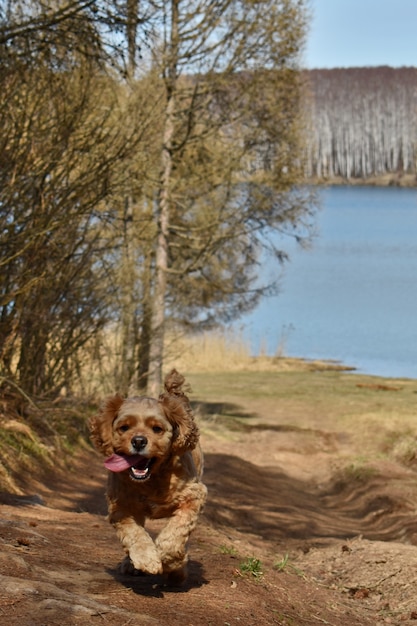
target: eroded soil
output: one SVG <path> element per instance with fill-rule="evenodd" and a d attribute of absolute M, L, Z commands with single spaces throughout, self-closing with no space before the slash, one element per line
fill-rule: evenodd
<path fill-rule="evenodd" d="M 417 519 L 415 513 L 417 490 L 415 471 L 384 461 L 367 476 L 346 476 L 337 472 L 338 460 L 350 444 L 338 433 L 257 425 L 225 437 L 221 432 L 203 431 L 202 441 L 206 458 L 205 481 L 209 489 L 209 502 L 190 543 L 190 578 L 182 589 L 166 588 L 157 577 L 130 577 L 117 574 L 117 565 L 123 555 L 114 531 L 105 519 L 105 473 L 100 457 L 87 448 L 71 461 L 66 471 L 51 471 L 45 483 L 27 475 L 25 495 L 1 494 L 0 541 L 0 624 L 27 626 L 84 624 L 198 626 L 312 625 L 327 624 L 336 625 L 417 624 Z M 241 572 L 240 565 L 250 556 L 262 563 L 262 576 Z"/>

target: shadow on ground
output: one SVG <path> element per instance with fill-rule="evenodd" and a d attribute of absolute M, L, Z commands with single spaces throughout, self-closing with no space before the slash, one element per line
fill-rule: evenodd
<path fill-rule="evenodd" d="M 115 580 L 138 595 L 159 598 L 163 597 L 168 593 L 177 593 L 181 594 L 189 592 L 192 589 L 198 588 L 209 583 L 205 577 L 203 565 L 198 561 L 191 559 L 188 564 L 188 577 L 185 583 L 180 586 L 174 586 L 166 585 L 163 576 L 140 574 L 134 576 L 121 574 L 117 568 L 109 569 L 108 572 Z"/>
<path fill-rule="evenodd" d="M 209 497 L 205 512 L 207 519 L 214 525 L 231 527 L 243 533 L 250 533 L 281 543 L 289 539 L 309 540 L 331 538 L 345 539 L 359 535 L 371 540 L 400 541 L 417 544 L 417 524 L 412 503 L 405 498 L 392 493 L 389 477 L 381 474 L 372 474 L 360 480 L 335 478 L 328 484 L 319 488 L 312 483 L 295 479 L 276 468 L 261 467 L 237 456 L 221 454 L 206 454 L 205 481 L 209 490 Z"/>

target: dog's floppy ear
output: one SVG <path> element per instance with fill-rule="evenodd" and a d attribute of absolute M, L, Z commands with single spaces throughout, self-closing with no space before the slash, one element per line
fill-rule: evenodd
<path fill-rule="evenodd" d="M 98 414 L 92 417 L 89 421 L 90 439 L 96 448 L 105 455 L 110 455 L 113 453 L 112 442 L 112 425 L 123 402 L 124 398 L 120 395 L 116 395 L 108 398 L 102 405 Z"/>
<path fill-rule="evenodd" d="M 181 455 L 187 451 L 195 448 L 199 439 L 199 430 L 197 424 L 195 423 L 192 411 L 188 398 L 182 390 L 185 380 L 183 376 L 174 369 L 166 376 L 164 384 L 166 392 L 160 395 L 159 400 L 168 419 L 174 429 L 172 449 L 174 453 Z"/>

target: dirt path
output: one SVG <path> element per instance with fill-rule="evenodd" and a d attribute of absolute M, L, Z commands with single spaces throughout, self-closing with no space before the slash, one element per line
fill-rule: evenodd
<path fill-rule="evenodd" d="M 205 480 L 209 489 L 209 503 L 191 542 L 190 580 L 181 591 L 163 587 L 159 578 L 120 576 L 115 569 L 123 554 L 114 531 L 106 521 L 104 493 L 105 471 L 99 457 L 87 450 L 74 459 L 70 470 L 51 475 L 47 486 L 28 480 L 27 496 L 1 495 L 0 540 L 0 624 L 27 626 L 84 624 L 198 626 L 312 625 L 327 624 L 338 626 L 417 623 L 417 521 L 414 513 L 417 493 L 415 473 L 393 464 L 382 464 L 374 475 L 346 478 L 334 472 L 345 442 L 331 433 L 305 432 L 256 427 L 228 438 L 208 432 L 202 437 L 206 456 Z M 249 556 L 261 561 L 263 575 L 242 574 L 240 566 Z"/>

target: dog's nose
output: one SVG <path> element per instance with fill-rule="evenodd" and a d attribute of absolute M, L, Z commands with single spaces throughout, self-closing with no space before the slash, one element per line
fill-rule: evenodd
<path fill-rule="evenodd" d="M 142 450 L 147 444 L 148 442 L 147 438 L 144 436 L 137 435 L 132 438 L 131 441 L 132 446 L 138 451 Z"/>

